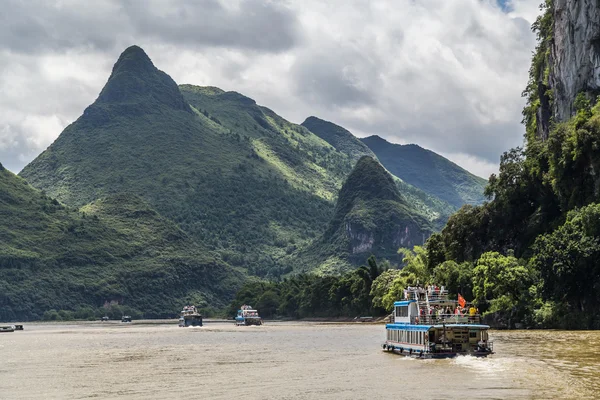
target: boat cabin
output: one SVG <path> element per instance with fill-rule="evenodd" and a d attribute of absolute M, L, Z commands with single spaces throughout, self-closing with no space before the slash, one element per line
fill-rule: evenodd
<path fill-rule="evenodd" d="M 459 300 L 449 300 L 447 291 L 432 287 L 424 288 L 418 287 L 412 288 L 408 287 L 404 294 L 405 299 L 394 303 L 394 310 L 392 314 L 392 323 L 386 325 L 386 342 L 382 345 L 385 350 L 392 351 L 403 354 L 429 358 L 450 357 L 460 354 L 472 354 L 478 356 L 484 356 L 493 353 L 492 344 L 489 340 L 488 333 L 489 326 L 481 324 L 479 314 L 473 305 L 469 306 L 459 294 Z"/>

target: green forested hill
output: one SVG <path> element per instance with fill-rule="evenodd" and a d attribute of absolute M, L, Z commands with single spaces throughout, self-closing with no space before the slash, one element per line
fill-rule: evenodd
<path fill-rule="evenodd" d="M 61 275 L 67 285 L 79 282 L 78 268 L 86 275 L 100 264 L 108 276 L 69 291 L 84 296 L 61 304 L 59 292 L 44 286 L 40 296 L 51 300 L 45 307 L 69 308 L 69 304 L 98 304 L 104 297 L 82 295 L 90 288 L 110 287 L 107 299 L 123 294 L 132 307 L 152 309 L 147 315 L 158 315 L 173 306 L 172 300 L 192 296 L 197 287 L 207 304 L 217 304 L 225 299 L 240 277 L 235 268 L 252 276 L 275 278 L 300 270 L 341 270 L 361 262 L 372 253 L 383 258 L 396 258 L 397 247 L 421 243 L 433 227 L 439 227 L 455 207 L 390 175 L 375 161 L 364 161 L 343 187 L 356 187 L 356 175 L 366 182 L 372 179 L 386 185 L 373 187 L 372 197 L 367 198 L 365 189 L 356 200 L 344 188 L 336 209 L 339 191 L 363 151 L 371 152 L 348 132 L 343 130 L 336 141 L 289 122 L 244 95 L 215 88 L 176 84 L 168 75 L 157 69 L 141 48 L 134 45 L 123 52 L 98 98 L 79 118 L 65 129 L 54 143 L 21 171 L 20 176 L 36 188 L 69 207 L 83 211 L 75 222 L 97 216 L 103 228 L 116 230 L 139 250 L 155 247 L 154 241 L 183 235 L 177 246 L 152 253 L 147 268 L 126 263 L 138 256 L 124 256 L 113 261 L 92 259 L 88 264 L 70 264 L 72 279 Z M 207 285 L 213 285 L 212 291 L 204 291 L 195 274 L 188 288 L 175 287 L 176 277 L 196 272 L 194 259 L 201 265 L 212 265 L 222 279 L 207 275 Z M 151 232 L 152 220 L 139 232 L 128 224 L 138 222 L 127 218 L 137 208 L 150 210 L 156 223 L 174 231 Z M 124 289 L 130 273 L 156 274 L 159 284 L 164 269 L 167 282 L 157 286 Z M 51 251 L 53 246 L 37 254 L 50 262 L 61 257 Z M 86 249 L 74 247 L 70 254 L 76 259 L 89 257 Z M 143 305 L 150 302 L 144 297 L 148 290 L 156 291 L 156 305 Z M 348 224 L 360 235 L 345 237 L 344 224 Z M 111 246 L 102 237 L 96 239 L 107 255 Z M 38 275 L 43 278 L 48 269 L 44 263 Z M 152 278 L 134 280 L 150 286 Z M 393 193 L 390 198 L 376 199 L 381 193 Z M 15 281 L 7 277 L 6 281 L 10 286 Z M 305 263 L 297 262 L 300 253 Z"/>
<path fill-rule="evenodd" d="M 352 160 L 303 127 L 290 123 L 243 95 L 218 89 L 184 85 L 179 88 L 167 75 L 155 68 L 141 48 L 133 46 L 122 54 L 98 100 L 88 107 L 80 118 L 68 127 L 50 147 L 23 169 L 20 175 L 33 185 L 68 205 L 79 207 L 103 196 L 121 193 L 131 193 L 141 197 L 162 215 L 176 223 L 195 240 L 220 253 L 226 262 L 246 268 L 252 275 L 275 276 L 290 271 L 277 260 L 319 235 L 332 214 L 337 191 L 352 166 Z"/>
<path fill-rule="evenodd" d="M 25 320 L 42 318 L 45 312 L 51 309 L 73 312 L 84 318 L 112 311 L 98 308 L 106 304 L 113 304 L 113 314 L 122 311 L 148 317 L 174 316 L 185 302 L 194 302 L 202 307 L 223 305 L 236 291 L 244 277 L 194 242 L 174 224 L 162 217 L 139 198 L 129 195 L 121 195 L 100 199 L 78 210 L 64 206 L 28 185 L 25 181 L 0 167 L 0 320 Z"/>
<path fill-rule="evenodd" d="M 378 136 L 371 136 L 360 140 L 370 148 L 387 170 L 404 181 L 458 208 L 465 204 L 479 205 L 486 199 L 483 194 L 487 181 L 470 173 L 447 159 L 429 150 L 424 149 L 416 145 L 400 145 L 390 143 Z"/>
<path fill-rule="evenodd" d="M 432 231 L 430 223 L 424 216 L 413 209 L 402 197 L 393 179 L 377 161 L 368 156 L 362 156 L 340 190 L 335 212 L 324 234 L 306 249 L 298 252 L 296 264 L 314 266 L 319 273 L 339 272 L 364 263 L 370 255 L 375 254 L 380 258 L 387 258 L 399 264 L 397 250 L 401 247 L 410 248 L 417 244 L 422 244 Z"/>

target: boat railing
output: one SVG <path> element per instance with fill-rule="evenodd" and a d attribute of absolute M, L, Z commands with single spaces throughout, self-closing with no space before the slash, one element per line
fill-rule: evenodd
<path fill-rule="evenodd" d="M 413 288 L 405 290 L 405 300 L 417 300 L 424 301 L 427 297 L 431 301 L 448 300 L 448 296 L 449 294 L 448 290 L 440 290 L 442 289 L 434 290 L 429 290 L 422 288 Z"/>
<path fill-rule="evenodd" d="M 425 325 L 448 324 L 480 324 L 481 319 L 479 314 L 471 315 L 443 314 L 426 315 L 414 316 L 411 319 L 411 324 L 418 325 Z"/>
<path fill-rule="evenodd" d="M 448 300 L 448 291 L 446 290 L 443 291 L 439 290 L 440 291 L 434 291 L 430 293 L 428 293 L 428 300 L 431 301 L 435 301 Z"/>

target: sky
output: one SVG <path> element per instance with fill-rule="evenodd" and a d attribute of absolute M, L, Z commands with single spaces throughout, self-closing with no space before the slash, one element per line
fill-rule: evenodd
<path fill-rule="evenodd" d="M 16 173 L 45 149 L 96 99 L 121 51 L 135 43 L 143 48 L 157 67 L 170 75 L 178 83 L 215 86 L 242 93 L 296 124 L 313 115 L 341 125 L 359 137 L 378 135 L 394 143 L 414 143 L 439 153 L 483 178 L 497 171 L 501 152 L 522 145 L 524 129 L 520 122 L 524 100 L 520 95 L 526 84 L 535 39 L 529 27 L 539 13 L 539 0 L 292 0 L 100 0 L 95 2 L 63 0 L 3 0 L 0 15 L 0 163 Z"/>

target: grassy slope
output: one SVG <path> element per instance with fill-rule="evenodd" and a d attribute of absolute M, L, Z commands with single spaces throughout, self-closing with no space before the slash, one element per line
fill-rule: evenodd
<path fill-rule="evenodd" d="M 41 318 L 44 311 L 51 309 L 73 310 L 83 307 L 97 308 L 108 302 L 118 302 L 138 310 L 150 317 L 172 316 L 184 302 L 215 306 L 223 305 L 235 292 L 244 277 L 194 243 L 187 235 L 171 222 L 162 217 L 139 198 L 129 195 L 123 195 L 102 199 L 79 210 L 68 208 L 28 185 L 25 181 L 6 170 L 1 170 L 0 178 L 0 320 L 21 320 Z"/>
<path fill-rule="evenodd" d="M 296 255 L 295 262 L 299 265 L 318 265 L 317 270 L 322 273 L 334 273 L 349 269 L 354 265 L 363 264 L 372 253 L 379 258 L 385 258 L 398 262 L 396 254 L 398 247 L 411 247 L 416 244 L 422 244 L 423 236 L 428 236 L 431 232 L 431 226 L 427 218 L 410 206 L 400 194 L 391 175 L 373 158 L 365 156 L 360 159 L 342 187 L 336 206 L 336 210 L 324 234 L 317 240 Z"/>
<path fill-rule="evenodd" d="M 470 173 L 452 162 L 433 152 L 422 148 L 416 145 L 404 145 L 392 144 L 377 136 L 371 136 L 360 140 L 373 151 L 386 169 L 404 181 L 458 208 L 465 204 L 481 204 L 485 199 L 483 193 L 487 181 Z"/>

